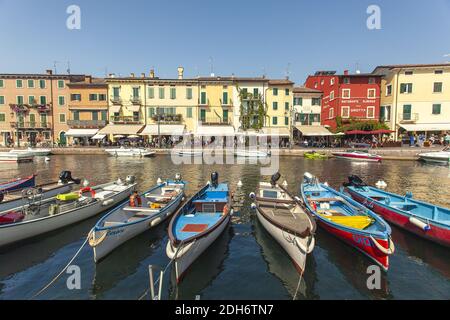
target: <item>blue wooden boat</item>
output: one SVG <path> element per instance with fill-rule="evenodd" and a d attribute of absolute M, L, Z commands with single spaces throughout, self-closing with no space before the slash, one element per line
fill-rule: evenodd
<path fill-rule="evenodd" d="M 16 179 L 7 182 L 1 183 L 0 184 L 0 194 L 2 194 L 13 191 L 35 186 L 35 179 L 36 175 L 32 175 L 27 177 Z"/>
<path fill-rule="evenodd" d="M 349 176 L 349 182 L 344 184 L 345 189 L 352 198 L 381 216 L 388 221 L 400 227 L 424 238 L 446 246 L 450 248 L 450 210 L 445 208 L 421 201 L 412 198 L 412 193 L 408 193 L 404 196 L 391 193 L 366 185 L 358 176 Z"/>
<path fill-rule="evenodd" d="M 324 184 L 320 183 L 317 178 L 306 172 L 304 176 L 304 181 L 301 186 L 301 194 L 307 208 L 317 219 L 319 226 L 346 243 L 360 251 L 387 271 L 389 267 L 389 256 L 394 253 L 394 245 L 391 239 L 391 228 L 385 221 L 374 213 L 344 194 L 335 190 Z"/>
<path fill-rule="evenodd" d="M 230 220 L 232 215 L 231 200 L 228 184 L 218 182 L 218 174 L 215 172 L 211 174 L 211 182 L 207 184 L 182 206 L 172 219 L 169 226 L 169 241 L 166 248 L 166 252 L 169 258 L 173 260 L 175 273 L 177 282 L 180 282 L 184 274 L 191 265 L 220 235 L 224 231 Z"/>

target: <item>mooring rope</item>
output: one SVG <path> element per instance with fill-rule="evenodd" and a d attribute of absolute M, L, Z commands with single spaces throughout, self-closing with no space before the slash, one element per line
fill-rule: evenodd
<path fill-rule="evenodd" d="M 301 275 L 300 273 L 299 279 L 296 290 L 293 297 L 293 300 L 295 300 L 299 289 L 300 287 L 301 282 L 303 275 L 304 270 L 302 270 Z"/>
<path fill-rule="evenodd" d="M 56 282 L 59 278 L 72 263 L 76 258 L 79 254 L 83 248 L 87 243 L 89 239 L 90 233 L 91 235 L 92 230 L 91 230 L 83 243 L 76 253 L 71 259 L 66 266 L 62 269 L 60 273 L 59 273 L 44 287 L 31 298 L 32 299 L 36 298 L 38 296 L 51 286 L 54 282 Z"/>

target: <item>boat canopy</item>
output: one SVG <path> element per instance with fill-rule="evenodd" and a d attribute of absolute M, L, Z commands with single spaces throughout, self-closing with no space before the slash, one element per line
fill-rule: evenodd
<path fill-rule="evenodd" d="M 95 136 L 99 130 L 97 129 L 69 129 L 65 136 L 78 137 L 90 137 L 88 138 Z"/>
<path fill-rule="evenodd" d="M 101 134 L 105 134 L 122 135 L 136 135 L 143 127 L 143 125 L 124 125 L 112 124 L 108 124 L 107 126 L 102 129 L 97 133 Z"/>
<path fill-rule="evenodd" d="M 183 135 L 185 130 L 185 126 L 183 125 L 160 124 L 158 127 L 158 124 L 149 124 L 151 125 L 146 125 L 142 132 L 139 134 L 141 135 L 156 136 L 160 134 L 163 135 L 179 136 Z"/>
<path fill-rule="evenodd" d="M 443 131 L 450 130 L 450 123 L 426 123 L 422 124 L 400 124 L 400 127 L 404 128 L 405 130 L 409 132 L 420 131 Z"/>
<path fill-rule="evenodd" d="M 222 126 L 200 126 L 198 127 L 196 133 L 195 131 L 195 135 L 200 136 L 233 136 L 235 135 L 235 131 L 233 126 L 224 125 Z"/>
<path fill-rule="evenodd" d="M 300 126 L 295 126 L 296 130 L 297 129 L 301 132 L 303 136 L 334 136 L 334 134 L 328 130 L 328 129 L 323 126 L 302 126 L 298 125 Z"/>

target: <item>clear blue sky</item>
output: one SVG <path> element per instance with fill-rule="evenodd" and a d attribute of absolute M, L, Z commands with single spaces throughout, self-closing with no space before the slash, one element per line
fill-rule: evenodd
<path fill-rule="evenodd" d="M 450 54 L 450 0 L 417 1 L 397 0 L 341 0 L 317 1 L 295 0 L 289 1 L 239 0 L 186 0 L 154 1 L 124 0 L 120 1 L 94 0 L 0 0 L 0 73 L 13 73 L 40 72 L 53 66 L 53 61 L 59 61 L 58 72 L 66 71 L 66 61 L 70 60 L 72 73 L 89 73 L 103 77 L 106 67 L 108 72 L 124 75 L 149 71 L 153 66 L 160 77 L 176 77 L 179 64 L 185 67 L 185 76 L 209 75 L 211 56 L 215 75 L 260 76 L 265 72 L 268 77 L 284 78 L 289 64 L 290 79 L 302 84 L 307 75 L 317 70 L 355 70 L 357 63 L 362 72 L 371 71 L 376 65 L 400 63 L 428 63 L 450 61 L 443 55 Z M 382 30 L 366 29 L 367 6 L 374 3 L 381 7 Z M 71 3 L 81 7 L 81 30 L 67 30 L 66 25 L 66 9 Z"/>

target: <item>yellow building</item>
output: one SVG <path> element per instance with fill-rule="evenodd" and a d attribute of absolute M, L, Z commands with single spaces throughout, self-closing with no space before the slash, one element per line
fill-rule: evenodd
<path fill-rule="evenodd" d="M 396 131 L 395 138 L 398 138 L 398 134 L 407 132 L 418 133 L 442 133 L 450 130 L 450 64 L 447 63 L 443 64 L 399 65 L 379 66 L 372 72 L 383 75 L 381 91 L 381 102 L 380 119 L 389 125 L 391 129 Z"/>
<path fill-rule="evenodd" d="M 267 121 L 264 126 L 266 128 L 273 128 L 277 130 L 282 137 L 291 137 L 293 113 L 293 94 L 294 82 L 287 80 L 269 80 L 266 97 L 267 105 Z"/>

